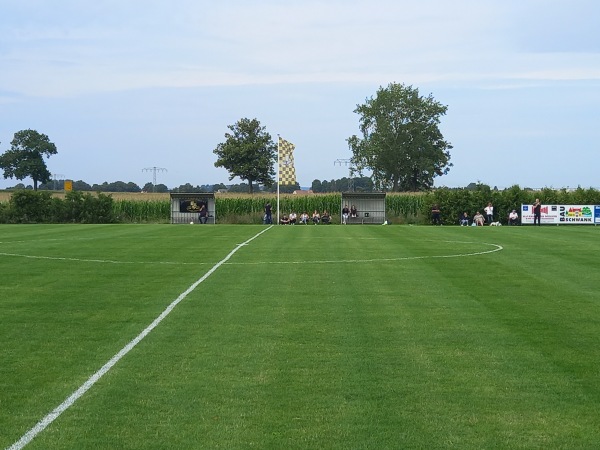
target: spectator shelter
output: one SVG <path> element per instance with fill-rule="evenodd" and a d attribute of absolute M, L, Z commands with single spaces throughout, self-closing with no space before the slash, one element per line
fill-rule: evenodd
<path fill-rule="evenodd" d="M 183 223 L 188 224 L 192 222 L 195 224 L 200 224 L 199 215 L 201 205 L 204 205 L 208 212 L 207 224 L 216 224 L 215 197 L 214 193 L 170 193 L 171 207 L 171 224 Z"/>
<path fill-rule="evenodd" d="M 342 197 L 340 209 L 340 218 L 342 208 L 347 205 L 348 209 L 354 205 L 357 211 L 357 218 L 350 217 L 347 222 L 349 224 L 383 224 L 386 219 L 386 193 L 359 193 L 352 192 L 348 193 L 342 193 Z"/>

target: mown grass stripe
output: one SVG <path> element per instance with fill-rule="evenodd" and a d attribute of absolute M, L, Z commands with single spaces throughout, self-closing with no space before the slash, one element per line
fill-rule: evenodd
<path fill-rule="evenodd" d="M 69 408 L 80 398 L 117 363 L 151 332 L 172 312 L 174 308 L 220 267 L 228 261 L 235 253 L 268 230 L 270 227 L 258 233 L 249 239 L 242 243 L 237 245 L 228 255 L 216 264 L 200 278 L 197 280 L 181 294 L 147 327 L 116 354 L 63 402 L 23 435 L 20 439 L 9 447 L 8 450 L 21 450 L 39 434 L 42 432 L 64 412 Z"/>

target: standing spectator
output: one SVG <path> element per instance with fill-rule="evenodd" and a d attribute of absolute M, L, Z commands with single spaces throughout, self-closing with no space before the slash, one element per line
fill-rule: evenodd
<path fill-rule="evenodd" d="M 265 206 L 265 211 L 264 220 L 265 224 L 272 224 L 272 208 L 270 203 L 268 202 Z"/>
<path fill-rule="evenodd" d="M 538 227 L 539 226 L 541 225 L 541 203 L 540 201 L 537 197 L 533 205 L 534 219 L 534 226 L 537 222 Z"/>
<path fill-rule="evenodd" d="M 509 213 L 508 220 L 509 225 L 517 225 L 518 219 L 519 217 L 517 212 L 514 209 Z"/>
<path fill-rule="evenodd" d="M 487 219 L 487 223 L 491 225 L 494 220 L 493 218 L 493 214 L 494 210 L 493 206 L 491 202 L 489 202 L 487 206 L 484 209 Z"/>
<path fill-rule="evenodd" d="M 441 213 L 438 205 L 434 204 L 432 207 L 431 211 L 432 217 L 432 224 L 435 225 L 441 225 Z"/>

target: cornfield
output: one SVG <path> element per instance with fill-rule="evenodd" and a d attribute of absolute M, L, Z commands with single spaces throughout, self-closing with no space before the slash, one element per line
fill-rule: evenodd
<path fill-rule="evenodd" d="M 387 215 L 393 217 L 406 217 L 417 216 L 422 210 L 426 202 L 426 196 L 422 194 L 412 194 L 388 193 L 386 196 L 386 205 Z"/>
<path fill-rule="evenodd" d="M 274 212 L 276 211 L 277 197 L 273 195 L 260 196 L 252 195 L 239 195 L 235 196 L 217 196 L 214 201 L 218 223 L 261 223 L 266 203 L 271 203 Z M 114 200 L 114 212 L 119 221 L 140 223 L 151 222 L 159 222 L 168 223 L 170 219 L 170 200 Z M 329 211 L 335 221 L 339 216 L 341 205 L 341 193 L 299 196 L 290 194 L 281 195 L 279 209 L 281 214 L 298 213 L 306 212 L 310 214 L 316 210 L 320 212 Z M 426 203 L 426 196 L 419 194 L 388 194 L 386 200 L 388 218 L 398 218 L 411 221 L 417 217 Z"/>
<path fill-rule="evenodd" d="M 241 220 L 241 217 L 246 216 L 251 218 L 250 222 L 261 223 L 266 204 L 270 203 L 276 212 L 277 196 L 272 196 L 252 196 L 224 197 L 218 196 L 215 200 L 215 205 L 218 221 L 231 223 L 240 222 L 248 222 L 248 220 Z M 279 212 L 288 214 L 292 212 L 300 213 L 304 211 L 310 213 L 315 210 L 321 212 L 326 210 L 334 214 L 339 211 L 341 200 L 341 194 L 329 194 L 305 196 L 301 196 L 289 194 L 280 195 Z"/>
<path fill-rule="evenodd" d="M 124 222 L 143 223 L 150 222 L 154 223 L 159 222 L 170 222 L 170 200 L 115 200 L 113 203 L 113 209 L 115 216 L 119 222 Z"/>
<path fill-rule="evenodd" d="M 116 193 L 110 195 L 113 199 L 114 214 L 118 222 L 147 223 L 170 223 L 170 200 L 168 194 L 140 194 Z M 232 194 L 220 194 L 215 197 L 215 204 L 218 223 L 260 223 L 263 217 L 265 205 L 270 202 L 274 211 L 276 211 L 277 196 L 273 194 L 266 195 Z M 284 194 L 280 195 L 280 214 L 295 212 L 299 214 L 305 211 L 310 214 L 315 210 L 321 212 L 325 210 L 329 211 L 335 221 L 339 217 L 341 205 L 341 193 L 302 195 Z M 415 194 L 388 193 L 386 199 L 388 221 L 398 217 L 402 221 L 413 221 L 427 206 L 426 195 Z"/>

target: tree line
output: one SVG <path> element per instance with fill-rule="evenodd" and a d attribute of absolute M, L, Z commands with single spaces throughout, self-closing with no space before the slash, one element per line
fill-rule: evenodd
<path fill-rule="evenodd" d="M 106 182 L 99 184 L 89 184 L 82 180 L 72 181 L 72 187 L 74 191 L 107 193 L 114 192 L 152 192 L 161 193 L 178 192 L 201 193 L 227 192 L 234 193 L 245 193 L 249 191 L 247 183 L 231 184 L 227 185 L 223 183 L 214 184 L 194 185 L 187 183 L 170 189 L 164 184 L 159 184 L 155 186 L 150 182 L 141 187 L 137 183 L 120 181 L 112 182 Z M 309 189 L 315 193 L 352 192 L 374 192 L 374 183 L 370 177 L 360 177 L 352 178 L 344 177 L 340 179 L 322 180 L 314 179 Z M 53 180 L 46 183 L 41 183 L 37 188 L 41 191 L 64 191 L 64 180 Z M 253 187 L 253 192 L 268 193 L 276 193 L 276 185 L 266 188 L 256 183 Z M 292 193 L 296 190 L 302 190 L 297 182 L 295 185 L 285 186 L 280 186 L 280 193 Z M 27 186 L 23 183 L 19 183 L 8 190 L 34 190 L 31 185 Z"/>
<path fill-rule="evenodd" d="M 365 99 L 364 104 L 357 105 L 354 112 L 359 115 L 359 134 L 345 139 L 352 154 L 350 170 L 352 176 L 345 180 L 314 180 L 310 189 L 316 192 L 327 192 L 357 190 L 369 191 L 374 189 L 386 191 L 425 191 L 431 189 L 435 178 L 447 174 L 451 167 L 449 150 L 453 147 L 443 136 L 439 128 L 440 121 L 447 111 L 447 106 L 441 104 L 430 95 L 422 96 L 417 88 L 392 82 L 387 87 L 380 87 L 375 96 Z M 235 192 L 242 188 L 251 193 L 257 190 L 271 193 L 276 189 L 275 168 L 278 146 L 258 119 L 243 118 L 228 127 L 224 142 L 218 144 L 213 151 L 216 157 L 215 167 L 224 167 L 229 173 L 229 181 L 238 178 L 245 182 L 235 185 L 192 186 L 185 184 L 171 190 L 192 192 L 225 189 Z M 33 190 L 57 188 L 46 165 L 46 159 L 57 153 L 56 145 L 50 141 L 47 135 L 28 129 L 15 133 L 10 149 L 0 156 L 0 167 L 4 172 L 4 178 L 14 178 L 22 180 L 28 177 L 33 180 Z M 167 186 L 147 184 L 141 188 L 133 183 L 118 182 L 89 185 L 80 180 L 73 183 L 73 189 L 85 191 L 131 192 L 136 191 L 169 192 Z M 280 192 L 289 192 L 301 188 L 296 181 L 280 187 Z M 363 174 L 367 171 L 372 174 L 367 182 Z"/>

